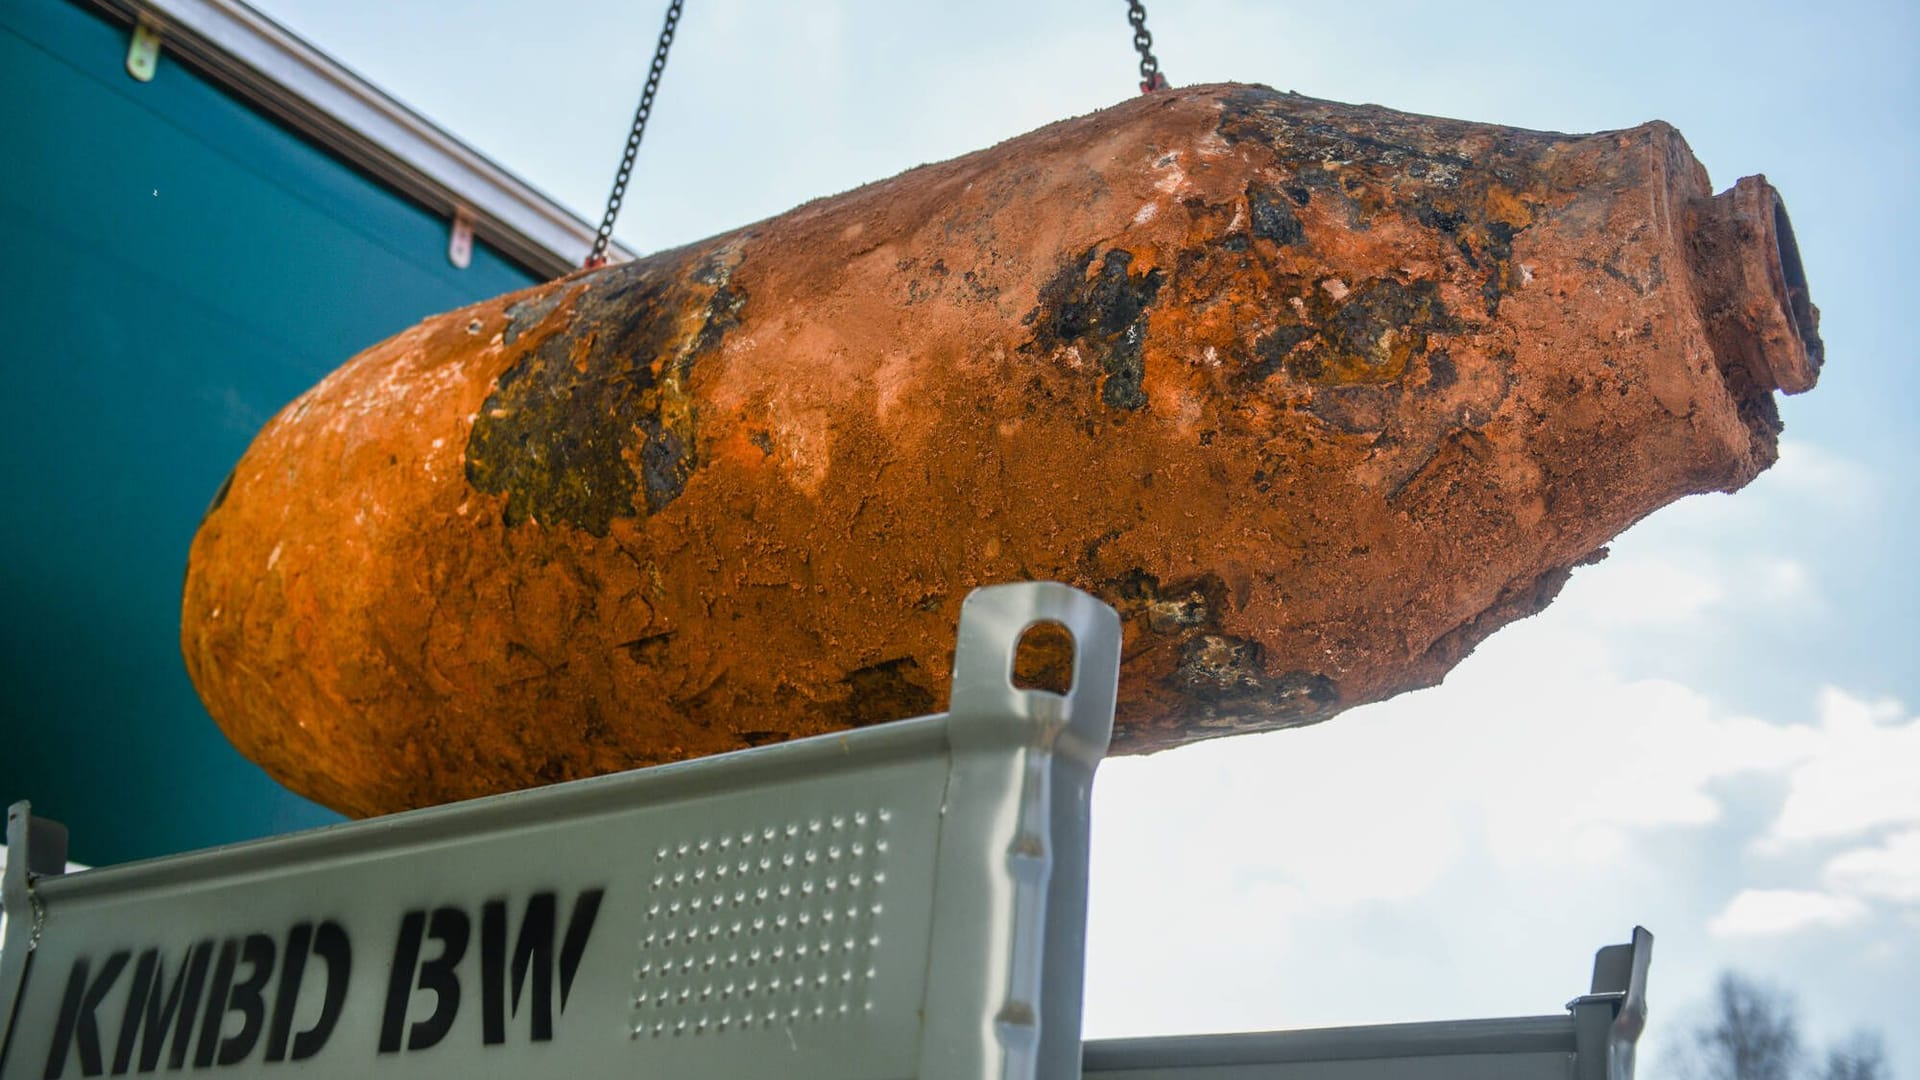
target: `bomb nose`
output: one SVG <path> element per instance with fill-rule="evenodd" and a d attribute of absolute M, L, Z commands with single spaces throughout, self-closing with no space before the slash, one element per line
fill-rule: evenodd
<path fill-rule="evenodd" d="M 1774 246 L 1784 288 L 1783 308 L 1791 320 L 1802 347 L 1802 376 L 1797 379 L 1780 378 L 1781 388 L 1789 393 L 1799 393 L 1811 389 L 1824 362 L 1824 344 L 1818 333 L 1819 311 L 1810 299 L 1809 288 L 1796 240 L 1786 208 L 1777 191 L 1768 187 L 1771 197 L 1774 225 Z"/>
<path fill-rule="evenodd" d="M 1691 231 L 1692 249 L 1701 313 L 1720 366 L 1734 388 L 1752 393 L 1800 393 L 1813 388 L 1824 359 L 1824 346 L 1818 332 L 1819 312 L 1811 299 L 1795 236 L 1782 198 L 1762 175 L 1743 177 L 1728 192 L 1696 201 Z"/>

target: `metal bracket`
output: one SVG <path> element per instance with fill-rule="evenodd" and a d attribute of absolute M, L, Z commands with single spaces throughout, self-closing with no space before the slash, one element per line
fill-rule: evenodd
<path fill-rule="evenodd" d="M 125 63 L 128 74 L 137 81 L 150 83 L 156 72 L 161 50 L 163 37 L 160 25 L 143 14 L 137 20 L 133 28 Z"/>
<path fill-rule="evenodd" d="M 6 828 L 8 859 L 0 884 L 0 908 L 8 913 L 4 938 L 0 940 L 0 1069 L 4 1066 L 15 1014 L 31 957 L 40 937 L 42 912 L 32 892 L 33 878 L 63 874 L 67 855 L 67 829 L 51 820 L 32 817 L 29 802 L 19 801 L 8 808 Z"/>
<path fill-rule="evenodd" d="M 1085 593 L 1057 583 L 1037 582 L 976 588 L 963 604 L 955 655 L 949 716 L 953 758 L 939 847 L 938 881 L 956 883 L 935 897 L 936 932 L 929 957 L 931 972 L 922 1010 L 926 1016 L 981 1018 L 976 1029 L 955 1023 L 928 1029 L 922 1039 L 922 1075 L 1027 1078 L 1078 1075 L 1081 1055 L 1081 971 L 1047 973 L 1047 964 L 1083 964 L 1086 911 L 1087 832 L 1092 776 L 1110 741 L 1121 648 L 1120 620 L 1111 608 Z M 1016 653 L 1025 630 L 1044 622 L 1058 623 L 1074 638 L 1073 682 L 1065 694 L 1019 688 L 1013 680 Z M 995 902 L 982 903 L 960 883 L 986 883 Z"/>
<path fill-rule="evenodd" d="M 447 257 L 450 263 L 458 269 L 467 269 L 471 261 L 474 237 L 475 219 L 472 213 L 463 208 L 457 208 L 452 218 Z"/>
<path fill-rule="evenodd" d="M 1575 1019 L 1577 1052 L 1577 1080 L 1631 1080 L 1634 1073 L 1636 1043 L 1645 1026 L 1647 1013 L 1646 986 L 1654 936 L 1643 927 L 1635 926 L 1630 944 L 1608 946 L 1597 951 L 1590 992 L 1567 1004 Z"/>

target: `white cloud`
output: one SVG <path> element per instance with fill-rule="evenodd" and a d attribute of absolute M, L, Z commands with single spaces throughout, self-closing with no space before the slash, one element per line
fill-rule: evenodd
<path fill-rule="evenodd" d="M 1388 932 L 1379 942 L 1351 944 L 1356 969 L 1389 972 L 1445 947 L 1434 922 L 1473 919 L 1460 904 L 1510 925 L 1530 920 L 1535 907 L 1588 911 L 1578 933 L 1602 941 L 1631 919 L 1658 921 L 1660 931 L 1705 938 L 1697 902 L 1734 897 L 1709 925 L 1712 936 L 1732 941 L 1867 925 L 1894 886 L 1882 858 L 1837 860 L 1826 877 L 1751 853 L 1745 865 L 1712 870 L 1671 861 L 1676 850 L 1700 851 L 1708 825 L 1726 828 L 1739 840 L 1771 828 L 1771 806 L 1742 821 L 1726 822 L 1725 782 L 1736 777 L 1773 777 L 1811 812 L 1826 802 L 1822 761 L 1846 746 L 1863 713 L 1881 728 L 1897 710 L 1830 690 L 1803 723 L 1781 724 L 1738 714 L 1683 682 L 1623 677 L 1607 638 L 1570 613 L 1551 611 L 1489 641 L 1438 688 L 1355 710 L 1326 725 L 1206 743 L 1151 757 L 1109 760 L 1096 787 L 1088 965 L 1088 1023 L 1096 1034 L 1273 1025 L 1280 1016 L 1344 1023 L 1409 1016 L 1376 998 L 1273 1001 L 1273 972 L 1339 955 L 1326 936 Z M 1498 952 L 1504 942 L 1557 940 L 1547 925 L 1512 925 L 1509 938 L 1493 931 L 1480 944 Z M 1655 831 L 1681 843 L 1648 843 Z M 1817 819 L 1838 820 L 1830 806 Z"/>
<path fill-rule="evenodd" d="M 1710 545 L 1690 548 L 1668 545 L 1654 554 L 1620 553 L 1576 575 L 1559 604 L 1569 618 L 1609 633 L 1631 630 L 1687 631 L 1724 623 L 1734 615 L 1797 616 L 1824 610 L 1815 575 L 1802 561 L 1769 553 L 1732 557 Z"/>
<path fill-rule="evenodd" d="M 1858 522 L 1882 514 L 1886 505 L 1882 481 L 1868 465 L 1821 446 L 1793 439 L 1781 440 L 1779 461 L 1735 494 L 1715 493 L 1686 498 L 1662 509 L 1628 535 L 1634 540 L 1683 538 L 1708 545 L 1723 554 L 1749 546 L 1756 531 L 1776 529 L 1786 520 L 1810 514 Z"/>
<path fill-rule="evenodd" d="M 1710 786 L 1726 777 L 1786 768 L 1810 753 L 1810 733 L 1728 713 L 1706 696 L 1674 680 L 1622 678 L 1613 666 L 1603 638 L 1543 622 L 1522 633 L 1491 641 L 1451 678 L 1445 694 L 1407 696 L 1366 710 L 1327 729 L 1325 758 L 1362 760 L 1387 746 L 1419 768 L 1417 776 L 1389 776 L 1392 787 L 1375 785 L 1376 797 L 1391 802 L 1396 791 L 1421 792 L 1431 814 L 1448 805 L 1477 824 L 1495 858 L 1519 866 L 1604 860 L 1626 830 L 1710 824 L 1722 814 Z"/>
<path fill-rule="evenodd" d="M 1779 461 L 1755 481 L 1755 485 L 1824 505 L 1829 508 L 1866 509 L 1878 500 L 1878 486 L 1874 473 L 1864 465 L 1818 445 L 1784 438 L 1779 445 Z"/>
<path fill-rule="evenodd" d="M 1668 679 L 1623 679 L 1613 667 L 1604 639 L 1549 615 L 1486 644 L 1451 676 L 1446 687 L 1355 710 L 1329 725 L 1197 745 L 1148 759 L 1115 759 L 1102 769 L 1098 845 L 1104 872 L 1133 874 L 1144 891 L 1162 878 L 1231 889 L 1276 881 L 1299 888 L 1288 904 L 1309 907 L 1404 899 L 1424 891 L 1478 840 L 1499 863 L 1530 866 L 1603 861 L 1615 856 L 1633 830 L 1709 825 L 1722 817 L 1715 784 L 1740 775 L 1779 775 L 1788 789 L 1768 844 L 1851 835 L 1876 826 L 1920 820 L 1920 721 L 1892 724 L 1900 708 L 1891 702 L 1869 703 L 1831 687 L 1820 694 L 1817 723 L 1779 724 L 1731 713 L 1700 692 Z"/>
<path fill-rule="evenodd" d="M 1768 606 L 1789 607 L 1811 603 L 1817 599 L 1815 584 L 1811 571 L 1805 564 L 1786 557 L 1763 557 L 1750 560 L 1749 595 Z"/>
<path fill-rule="evenodd" d="M 1742 890 L 1708 926 L 1718 936 L 1774 934 L 1851 924 L 1880 904 L 1909 905 L 1920 903 L 1920 717 L 1910 716 L 1899 702 L 1890 699 L 1868 700 L 1834 687 L 1824 687 L 1816 702 L 1817 722 L 1784 729 L 1792 759 L 1781 771 L 1787 789 L 1776 817 L 1752 846 L 1758 855 L 1788 855 L 1813 845 L 1895 831 L 1880 843 L 1855 847 L 1830 857 L 1820 875 L 1824 890 Z"/>
<path fill-rule="evenodd" d="M 1446 687 L 1358 709 L 1327 725 L 1206 743 L 1145 759 L 1116 759 L 1104 765 L 1096 797 L 1094 934 L 1152 922 L 1148 908 L 1199 904 L 1219 927 L 1275 926 L 1281 914 L 1411 900 L 1478 851 L 1509 867 L 1595 866 L 1623 856 L 1633 830 L 1707 825 L 1722 816 L 1711 786 L 1727 776 L 1790 769 L 1815 751 L 1813 731 L 1730 714 L 1703 695 L 1673 681 L 1621 679 L 1601 638 L 1556 625 L 1550 616 L 1488 643 L 1450 678 Z"/>
<path fill-rule="evenodd" d="M 1653 626 L 1678 626 L 1691 623 L 1728 596 L 1724 584 L 1713 574 L 1663 559 L 1612 558 L 1577 577 L 1563 600 L 1570 610 L 1600 625 L 1614 627 Z"/>
<path fill-rule="evenodd" d="M 1768 839 L 1771 845 L 1845 837 L 1883 826 L 1920 823 L 1920 717 L 1905 717 L 1901 704 L 1891 700 L 1868 701 L 1829 686 L 1819 694 L 1817 737 L 1805 756 L 1789 773 L 1789 791 Z"/>
<path fill-rule="evenodd" d="M 1822 876 L 1827 883 L 1838 891 L 1900 903 L 1920 905 L 1920 825 L 1894 834 L 1879 846 L 1854 849 L 1838 854 L 1826 864 Z M 1920 906 L 1916 906 L 1913 914 L 1920 918 Z"/>
<path fill-rule="evenodd" d="M 1839 618 L 1822 578 L 1837 572 L 1832 546 L 1849 534 L 1871 527 L 1883 507 L 1881 483 L 1865 465 L 1816 445 L 1790 440 L 1782 443 L 1780 461 L 1735 497 L 1715 494 L 1686 498 L 1660 510 L 1611 544 L 1611 558 L 1576 573 L 1554 608 L 1578 624 L 1616 640 L 1627 631 L 1724 637 L 1737 622 L 1754 619 L 1826 629 Z"/>
<path fill-rule="evenodd" d="M 1608 636 L 1578 613 L 1556 609 L 1488 641 L 1438 688 L 1355 710 L 1327 725 L 1205 743 L 1154 757 L 1109 760 L 1097 786 L 1089 935 L 1089 1017 L 1099 1032 L 1165 1030 L 1171 1008 L 1185 1027 L 1215 1016 L 1168 1004 L 1167 994 L 1147 1000 L 1121 987 L 1185 986 L 1202 973 L 1216 998 L 1231 985 L 1257 995 L 1264 974 L 1321 948 L 1317 934 L 1409 918 L 1440 896 L 1477 897 L 1497 910 L 1504 901 L 1487 893 L 1509 887 L 1586 889 L 1639 882 L 1605 905 L 1630 917 L 1675 900 L 1660 885 L 1681 874 L 1692 888 L 1733 898 L 1705 929 L 1729 941 L 1871 924 L 1877 910 L 1920 889 L 1920 838 L 1907 835 L 1834 858 L 1823 873 L 1803 868 L 1805 847 L 1912 822 L 1906 779 L 1920 774 L 1910 739 L 1920 727 L 1897 705 L 1824 689 L 1800 723 L 1777 723 L 1736 713 L 1683 682 L 1623 677 Z M 1694 877 L 1643 837 L 1718 826 L 1771 839 L 1720 882 Z M 1725 782 L 1736 777 L 1773 777 L 1781 802 L 1744 821 L 1726 823 Z M 1248 1005 L 1248 1023 L 1267 1015 Z M 1178 947 L 1154 947 L 1171 934 Z"/>
<path fill-rule="evenodd" d="M 1858 899 L 1821 892 L 1786 889 L 1749 889 L 1739 892 L 1724 910 L 1708 922 L 1708 932 L 1717 937 L 1743 937 L 1779 935 L 1816 927 L 1839 927 L 1857 922 L 1867 914 L 1867 908 Z"/>

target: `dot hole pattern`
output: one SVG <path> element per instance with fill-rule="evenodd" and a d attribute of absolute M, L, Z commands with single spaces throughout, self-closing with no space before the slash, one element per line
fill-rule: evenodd
<path fill-rule="evenodd" d="M 635 969 L 630 1032 L 634 1039 L 702 1036 L 846 1019 L 870 1011 L 887 871 L 889 809 L 877 808 L 820 813 L 659 844 L 652 853 Z"/>

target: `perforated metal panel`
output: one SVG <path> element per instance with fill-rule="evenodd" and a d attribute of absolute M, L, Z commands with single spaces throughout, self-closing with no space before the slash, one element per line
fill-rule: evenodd
<path fill-rule="evenodd" d="M 731 1030 L 813 1023 L 835 1023 L 872 1012 L 882 941 L 878 921 L 885 908 L 891 810 L 880 806 L 795 818 L 663 844 L 656 851 L 636 960 L 633 1034 L 647 1037 L 721 1035 Z"/>
<path fill-rule="evenodd" d="M 1110 731 L 1120 638 L 1113 611 L 1064 585 L 1030 584 L 978 590 L 963 609 L 951 712 L 836 735 L 65 877 L 7 877 L 8 937 L 0 957 L 0 1023 L 13 1016 L 0 1069 L 6 1077 L 164 1071 L 174 1062 L 238 1075 L 271 1074 L 298 1060 L 333 1075 L 408 1076 L 939 1077 L 1020 1078 L 1069 1075 L 1078 1068 L 1088 788 Z M 1047 619 L 1065 625 L 1076 637 L 1075 684 L 1066 696 L 1012 687 L 1012 654 L 1024 629 Z"/>

